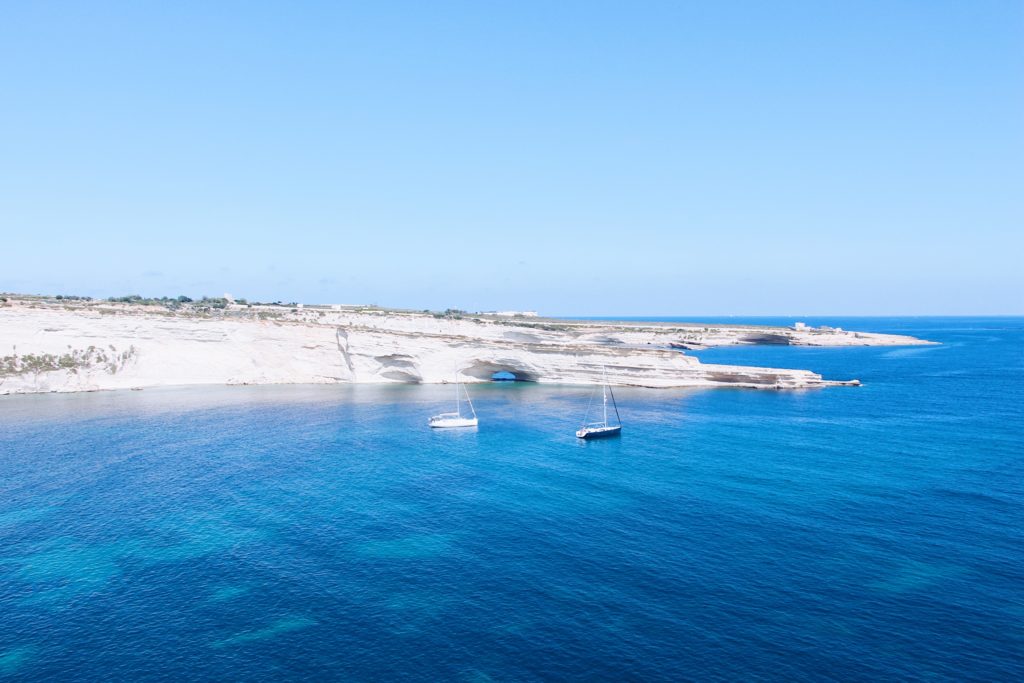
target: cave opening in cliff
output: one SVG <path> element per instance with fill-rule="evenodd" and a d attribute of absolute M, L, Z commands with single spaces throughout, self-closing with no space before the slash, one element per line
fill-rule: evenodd
<path fill-rule="evenodd" d="M 517 362 L 486 360 L 477 360 L 459 369 L 459 373 L 473 378 L 479 381 L 508 382 L 536 382 L 539 378 L 534 369 Z"/>

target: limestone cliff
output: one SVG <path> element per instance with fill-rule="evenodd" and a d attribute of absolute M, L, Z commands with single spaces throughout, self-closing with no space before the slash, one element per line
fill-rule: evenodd
<path fill-rule="evenodd" d="M 299 308 L 231 306 L 221 311 L 188 307 L 181 310 L 94 302 L 69 304 L 38 299 L 14 299 L 0 306 L 0 393 L 36 393 L 201 384 L 346 383 L 439 383 L 452 381 L 457 372 L 463 382 L 488 382 L 497 371 L 511 372 L 519 380 L 550 383 L 585 384 L 598 382 L 605 371 L 611 384 L 650 387 L 729 386 L 764 388 L 795 388 L 847 383 L 825 380 L 810 371 L 704 364 L 678 349 L 740 343 L 775 343 L 832 345 L 885 345 L 925 343 L 912 338 L 860 333 L 797 331 L 783 328 L 533 320 L 492 316 L 465 316 L 459 319 L 439 318 L 430 314 L 375 309 Z"/>

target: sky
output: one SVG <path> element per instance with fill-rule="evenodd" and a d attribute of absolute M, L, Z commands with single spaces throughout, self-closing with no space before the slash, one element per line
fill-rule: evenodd
<path fill-rule="evenodd" d="M 253 300 L 375 304 L 415 309 L 536 310 L 548 315 L 903 315 L 1024 314 L 1024 3 L 1013 1 L 759 2 L 312 2 L 0 2 L 0 291 L 94 296 L 233 295 Z"/>

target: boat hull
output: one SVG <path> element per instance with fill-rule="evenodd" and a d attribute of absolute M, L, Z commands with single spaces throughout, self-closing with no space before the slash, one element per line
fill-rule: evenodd
<path fill-rule="evenodd" d="M 619 426 L 607 427 L 585 428 L 579 430 L 575 433 L 578 438 L 587 440 L 613 437 L 620 436 L 621 432 L 621 425 Z"/>
<path fill-rule="evenodd" d="M 439 418 L 435 417 L 430 419 L 429 426 L 434 429 L 453 428 L 457 428 L 478 427 L 478 418 Z"/>

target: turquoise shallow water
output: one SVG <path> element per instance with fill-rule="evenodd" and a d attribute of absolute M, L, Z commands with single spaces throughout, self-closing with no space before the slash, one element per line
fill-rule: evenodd
<path fill-rule="evenodd" d="M 482 427 L 471 432 L 430 432 L 424 422 L 450 394 L 446 387 L 238 387 L 0 398 L 0 677 L 15 680 L 823 680 L 1021 680 L 1024 676 L 1024 318 L 829 320 L 846 328 L 910 333 L 943 342 L 942 346 L 875 349 L 738 348 L 703 351 L 703 360 L 809 368 L 835 378 L 861 378 L 865 386 L 800 392 L 618 390 L 625 429 L 621 439 L 582 444 L 572 435 L 589 397 L 585 389 L 502 383 L 472 388 Z"/>

